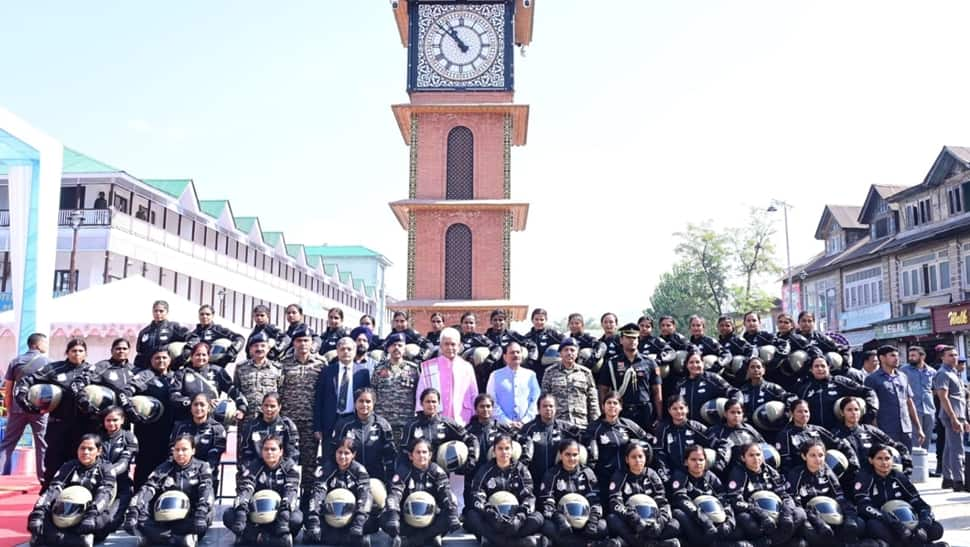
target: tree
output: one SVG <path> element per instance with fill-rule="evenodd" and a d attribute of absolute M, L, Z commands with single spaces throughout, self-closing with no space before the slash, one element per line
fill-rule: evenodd
<path fill-rule="evenodd" d="M 669 315 L 675 318 L 680 325 L 686 325 L 689 317 L 694 314 L 699 314 L 708 318 L 715 314 L 715 309 L 711 307 L 707 299 L 707 282 L 704 276 L 688 266 L 683 260 L 675 263 L 671 270 L 662 274 L 650 300 L 650 309 L 644 310 L 646 314 L 656 319 L 664 315 Z"/>
<path fill-rule="evenodd" d="M 760 283 L 770 279 L 781 271 L 775 260 L 775 249 L 771 239 L 775 232 L 773 225 L 765 220 L 757 210 L 751 209 L 745 225 L 720 231 L 715 230 L 709 222 L 700 225 L 688 224 L 687 231 L 675 234 L 681 239 L 675 250 L 679 258 L 669 271 L 663 274 L 650 299 L 650 308 L 644 311 L 652 316 L 671 315 L 684 324 L 690 315 L 697 314 L 706 319 L 708 331 L 714 332 L 716 318 L 729 313 L 741 314 L 751 310 L 765 313 L 772 308 L 774 298 L 759 287 Z"/>
<path fill-rule="evenodd" d="M 725 307 L 730 298 L 728 279 L 730 275 L 731 259 L 729 248 L 729 234 L 719 233 L 711 228 L 709 222 L 700 225 L 688 224 L 687 231 L 674 234 L 682 239 L 674 250 L 681 258 L 683 266 L 695 275 L 702 276 L 704 291 L 696 295 L 704 294 L 703 301 L 716 317 L 722 315 Z"/>

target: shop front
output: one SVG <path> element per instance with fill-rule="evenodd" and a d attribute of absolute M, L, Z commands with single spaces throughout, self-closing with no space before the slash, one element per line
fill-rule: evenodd
<path fill-rule="evenodd" d="M 934 333 L 931 314 L 923 313 L 880 321 L 873 324 L 875 345 L 890 344 L 896 345 L 903 355 L 908 347 L 918 345 L 926 349 L 928 362 L 935 363 L 936 357 L 934 348 L 940 344 L 953 344 L 953 336 L 949 334 L 941 335 Z M 876 349 L 867 347 L 864 349 Z"/>
<path fill-rule="evenodd" d="M 941 337 L 948 336 L 951 344 L 955 346 L 960 356 L 965 357 L 970 353 L 967 346 L 968 338 L 967 334 L 970 330 L 970 300 L 941 306 L 931 307 L 931 316 L 933 332 Z"/>

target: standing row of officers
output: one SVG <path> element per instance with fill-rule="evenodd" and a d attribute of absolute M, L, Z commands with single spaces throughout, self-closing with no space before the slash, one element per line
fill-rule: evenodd
<path fill-rule="evenodd" d="M 908 478 L 910 444 L 874 426 L 880 400 L 856 379 L 847 348 L 815 330 L 811 315 L 778 318 L 779 333 L 761 332 L 757 314 L 747 314 L 742 336 L 719 325 L 720 339 L 705 336 L 703 320 L 691 318 L 691 337 L 678 334 L 673 318 L 663 317 L 656 337 L 650 317 L 620 328 L 611 313 L 602 318 L 607 333 L 597 340 L 582 331 L 583 317 L 571 317 L 568 335 L 545 327 L 546 312 L 536 309 L 528 336 L 507 330 L 503 312 L 493 312 L 487 336 L 475 333 L 476 316 L 466 313 L 457 332 L 438 321 L 426 337 L 413 331 L 402 313 L 394 316 L 393 331 L 381 344 L 367 325 L 347 330 L 340 309 L 329 310 L 327 331 L 317 336 L 304 324 L 299 306 L 288 306 L 286 332 L 268 323 L 268 309 L 257 307 L 249 340 L 211 323 L 211 307 L 191 332 L 167 319 L 167 304 L 155 303 L 152 323 L 139 334 L 135 363 L 128 362 L 128 340 L 114 341 L 111 359 L 89 364 L 83 339 L 69 341 L 65 359 L 17 379 L 12 395 L 24 411 L 49 415 L 44 489 L 28 519 L 33 545 L 93 545 L 121 527 L 139 537 L 140 545 L 196 545 L 212 523 L 228 426 L 238 426 L 236 497 L 221 519 L 243 544 L 291 545 L 301 532 L 304 544 L 369 545 L 371 535 L 382 529 L 398 545 L 440 545 L 441 536 L 463 527 L 487 544 L 538 545 L 928 545 L 942 538 L 943 529 Z M 243 350 L 248 359 L 225 369 Z"/>

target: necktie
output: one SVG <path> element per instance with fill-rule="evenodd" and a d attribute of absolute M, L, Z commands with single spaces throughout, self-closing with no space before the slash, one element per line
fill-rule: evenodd
<path fill-rule="evenodd" d="M 349 367 L 343 365 L 341 378 L 338 390 L 338 397 L 337 412 L 342 413 L 346 407 L 348 398 L 349 384 Z"/>

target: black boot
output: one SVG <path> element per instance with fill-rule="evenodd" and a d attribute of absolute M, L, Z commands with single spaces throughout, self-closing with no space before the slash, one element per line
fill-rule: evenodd
<path fill-rule="evenodd" d="M 942 490 L 943 489 L 949 489 L 953 487 L 953 483 L 952 479 L 943 478 L 941 485 Z"/>

